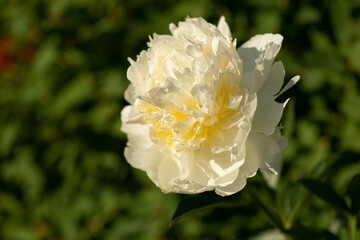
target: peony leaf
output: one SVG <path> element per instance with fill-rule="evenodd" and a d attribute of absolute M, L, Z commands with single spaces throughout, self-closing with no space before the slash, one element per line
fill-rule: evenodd
<path fill-rule="evenodd" d="M 242 204 L 242 202 L 239 197 L 240 194 L 236 194 L 229 196 L 225 198 L 218 195 L 213 192 L 207 192 L 196 195 L 192 195 L 188 197 L 184 198 L 180 200 L 173 216 L 169 225 L 170 229 L 174 223 L 183 217 L 184 217 L 193 213 L 216 207 L 233 207 L 238 206 Z"/>
<path fill-rule="evenodd" d="M 303 226 L 297 226 L 295 227 L 294 227 L 289 230 L 285 231 L 286 234 L 290 235 L 292 239 L 297 240 L 309 239 L 326 240 L 333 240 L 337 239 L 337 237 L 328 231 L 324 229 L 311 228 Z"/>
<path fill-rule="evenodd" d="M 350 18 L 351 14 L 350 10 L 351 10 L 350 4 L 346 1 L 337 0 L 332 2 L 330 6 L 330 15 L 332 27 L 336 38 L 337 42 L 341 44 L 348 44 L 351 38 L 351 33 L 352 31 L 350 26 L 351 26 L 348 22 Z"/>
<path fill-rule="evenodd" d="M 353 177 L 348 186 L 347 193 L 351 200 L 351 210 L 356 214 L 358 214 L 360 211 L 360 174 L 358 174 Z"/>
<path fill-rule="evenodd" d="M 285 230 L 284 226 L 283 222 L 284 222 L 279 210 L 274 203 L 275 201 L 275 196 L 270 196 L 273 195 L 270 188 L 268 188 L 267 191 L 260 192 L 263 194 L 259 194 L 256 187 L 251 186 L 253 185 L 249 185 L 243 190 L 246 192 L 251 196 L 251 198 L 254 202 L 256 204 L 260 207 L 269 218 L 276 227 L 283 231 Z"/>
<path fill-rule="evenodd" d="M 310 191 L 331 205 L 336 208 L 349 212 L 349 208 L 345 201 L 333 188 L 329 183 L 325 182 L 321 182 L 317 180 L 313 179 L 305 179 L 301 181 L 304 186 Z"/>

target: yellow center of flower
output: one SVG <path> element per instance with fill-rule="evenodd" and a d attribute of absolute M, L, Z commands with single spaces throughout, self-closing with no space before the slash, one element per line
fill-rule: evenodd
<path fill-rule="evenodd" d="M 211 143 L 211 136 L 216 136 L 222 139 L 222 124 L 226 118 L 227 119 L 233 115 L 236 108 L 229 108 L 230 97 L 235 95 L 236 88 L 230 86 L 229 82 L 226 78 L 222 80 L 221 87 L 217 89 L 216 95 L 211 107 L 204 112 L 204 106 L 200 105 L 197 99 L 192 96 L 188 97 L 181 110 L 173 106 L 167 106 L 162 108 L 148 103 L 142 100 L 139 100 L 136 105 L 136 110 L 143 116 L 143 120 L 150 126 L 150 135 L 153 141 L 159 144 L 168 146 L 178 152 L 184 151 L 187 149 L 198 149 L 202 143 Z"/>

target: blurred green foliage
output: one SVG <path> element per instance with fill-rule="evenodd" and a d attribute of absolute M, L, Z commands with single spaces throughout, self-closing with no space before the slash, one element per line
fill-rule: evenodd
<path fill-rule="evenodd" d="M 283 117 L 284 133 L 289 139 L 289 145 L 283 156 L 283 169 L 272 203 L 278 206 L 290 225 L 300 224 L 330 231 L 341 239 L 348 239 L 346 220 L 325 202 L 307 192 L 298 181 L 304 178 L 314 178 L 329 182 L 339 194 L 344 195 L 351 180 L 360 170 L 360 0 L 271 0 L 237 1 L 225 0 L 173 1 L 137 0 L 130 1 L 118 0 L 58 0 L 54 1 L 36 0 L 0 0 L 0 240 L 57 239 L 75 240 L 90 239 L 247 239 L 273 227 L 265 215 L 248 197 L 240 195 L 240 203 L 232 208 L 213 208 L 182 218 L 169 229 L 168 225 L 181 195 L 163 193 L 153 185 L 144 172 L 131 168 L 122 155 L 127 137 L 120 132 L 120 111 L 126 103 L 122 96 L 128 84 L 126 77 L 127 57 L 135 58 L 140 51 L 146 48 L 146 41 L 152 33 L 169 34 L 168 25 L 182 20 L 187 16 L 195 17 L 200 16 L 215 24 L 223 14 L 226 18 L 234 36 L 240 44 L 256 34 L 268 32 L 281 33 L 284 37 L 283 47 L 278 57 L 285 65 L 287 80 L 298 73 L 303 80 L 287 94 L 292 98 Z"/>

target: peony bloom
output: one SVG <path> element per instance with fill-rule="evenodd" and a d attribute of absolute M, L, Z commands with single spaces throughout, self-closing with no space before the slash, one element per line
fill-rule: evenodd
<path fill-rule="evenodd" d="M 125 94 L 125 98 L 131 105 L 126 106 L 121 113 L 122 125 L 121 130 L 129 136 L 125 154 L 127 161 L 134 167 L 144 170 L 152 181 L 165 192 L 192 193 L 215 190 L 217 194 L 224 196 L 236 193 L 245 186 L 247 178 L 254 176 L 259 168 L 278 174 L 281 151 L 287 146 L 287 141 L 281 134 L 278 124 L 286 103 L 277 103 L 273 99 L 294 84 L 300 77 L 295 77 L 280 91 L 283 84 L 284 68 L 281 62 L 272 63 L 281 46 L 282 36 L 278 34 L 257 35 L 237 49 L 225 20 L 222 16 L 217 27 L 200 18 L 188 18 L 177 26 L 170 24 L 171 35 L 154 35 L 148 44 L 148 50 L 141 52 L 136 61 L 129 59 L 131 64 L 126 75 L 131 82 Z"/>

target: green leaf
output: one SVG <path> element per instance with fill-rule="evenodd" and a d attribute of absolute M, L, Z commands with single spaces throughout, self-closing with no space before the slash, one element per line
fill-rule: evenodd
<path fill-rule="evenodd" d="M 296 220 L 299 216 L 301 211 L 301 209 L 304 205 L 304 202 L 306 198 L 307 194 L 306 190 L 301 185 L 297 184 L 288 183 L 284 181 L 282 181 L 277 192 L 278 201 L 278 205 L 280 209 L 281 207 L 282 212 L 286 213 L 287 219 L 287 227 L 291 226 Z"/>
<path fill-rule="evenodd" d="M 346 44 L 350 40 L 351 30 L 350 24 L 349 24 L 351 12 L 350 11 L 350 7 L 348 1 L 345 1 L 337 0 L 335 1 L 331 1 L 331 4 L 329 5 L 330 15 L 331 22 L 333 31 L 338 42 L 342 44 Z"/>
<path fill-rule="evenodd" d="M 304 186 L 310 191 L 331 205 L 336 208 L 349 212 L 349 208 L 346 203 L 344 199 L 335 191 L 329 183 L 325 182 L 321 182 L 317 180 L 311 179 L 305 179 L 301 181 Z"/>
<path fill-rule="evenodd" d="M 295 240 L 311 239 L 324 240 L 335 240 L 338 238 L 337 237 L 328 231 L 324 229 L 320 229 L 307 227 L 303 226 L 297 226 L 293 228 L 292 228 L 289 230 L 285 232 L 285 233 L 289 235 Z"/>
<path fill-rule="evenodd" d="M 52 37 L 42 44 L 40 49 L 38 50 L 36 55 L 33 61 L 33 65 L 31 70 L 33 75 L 34 74 L 36 78 L 40 78 L 40 80 L 44 81 L 42 77 L 44 73 L 50 70 L 54 65 L 59 54 L 57 46 L 58 44 L 58 40 L 56 37 Z"/>
<path fill-rule="evenodd" d="M 0 127 L 0 156 L 9 154 L 12 148 L 15 143 L 20 131 L 19 132 L 21 125 L 19 122 L 12 121 L 14 122 L 11 122 L 6 125 L 2 125 L 2 127 Z"/>
<path fill-rule="evenodd" d="M 57 116 L 61 116 L 72 108 L 85 102 L 92 98 L 93 94 L 94 87 L 93 80 L 93 76 L 90 74 L 82 74 L 69 83 L 62 89 L 59 92 L 57 96 L 51 106 L 53 113 Z"/>
<path fill-rule="evenodd" d="M 312 24 L 318 22 L 321 18 L 321 12 L 317 9 L 312 6 L 308 5 L 309 4 L 305 4 L 301 6 L 301 8 L 297 11 L 296 16 L 296 20 L 299 24 L 303 25 L 308 24 Z"/>
<path fill-rule="evenodd" d="M 360 174 L 358 174 L 353 177 L 348 186 L 347 193 L 351 200 L 351 210 L 356 214 L 358 214 L 360 211 Z"/>
<path fill-rule="evenodd" d="M 242 204 L 242 202 L 239 197 L 239 193 L 234 195 L 226 197 L 222 197 L 218 195 L 213 192 L 208 192 L 197 195 L 190 196 L 180 200 L 177 207 L 175 212 L 169 225 L 171 228 L 173 224 L 181 218 L 185 216 L 189 215 L 193 213 L 216 207 L 233 207 L 238 206 Z"/>
<path fill-rule="evenodd" d="M 251 198 L 254 202 L 256 204 L 260 207 L 269 218 L 276 227 L 283 231 L 285 229 L 281 215 L 279 210 L 276 206 L 276 200 L 271 198 L 271 189 L 268 189 L 267 193 L 263 192 L 260 195 L 256 188 L 249 184 L 248 184 L 244 190 L 243 191 L 247 192 L 251 197 Z"/>

